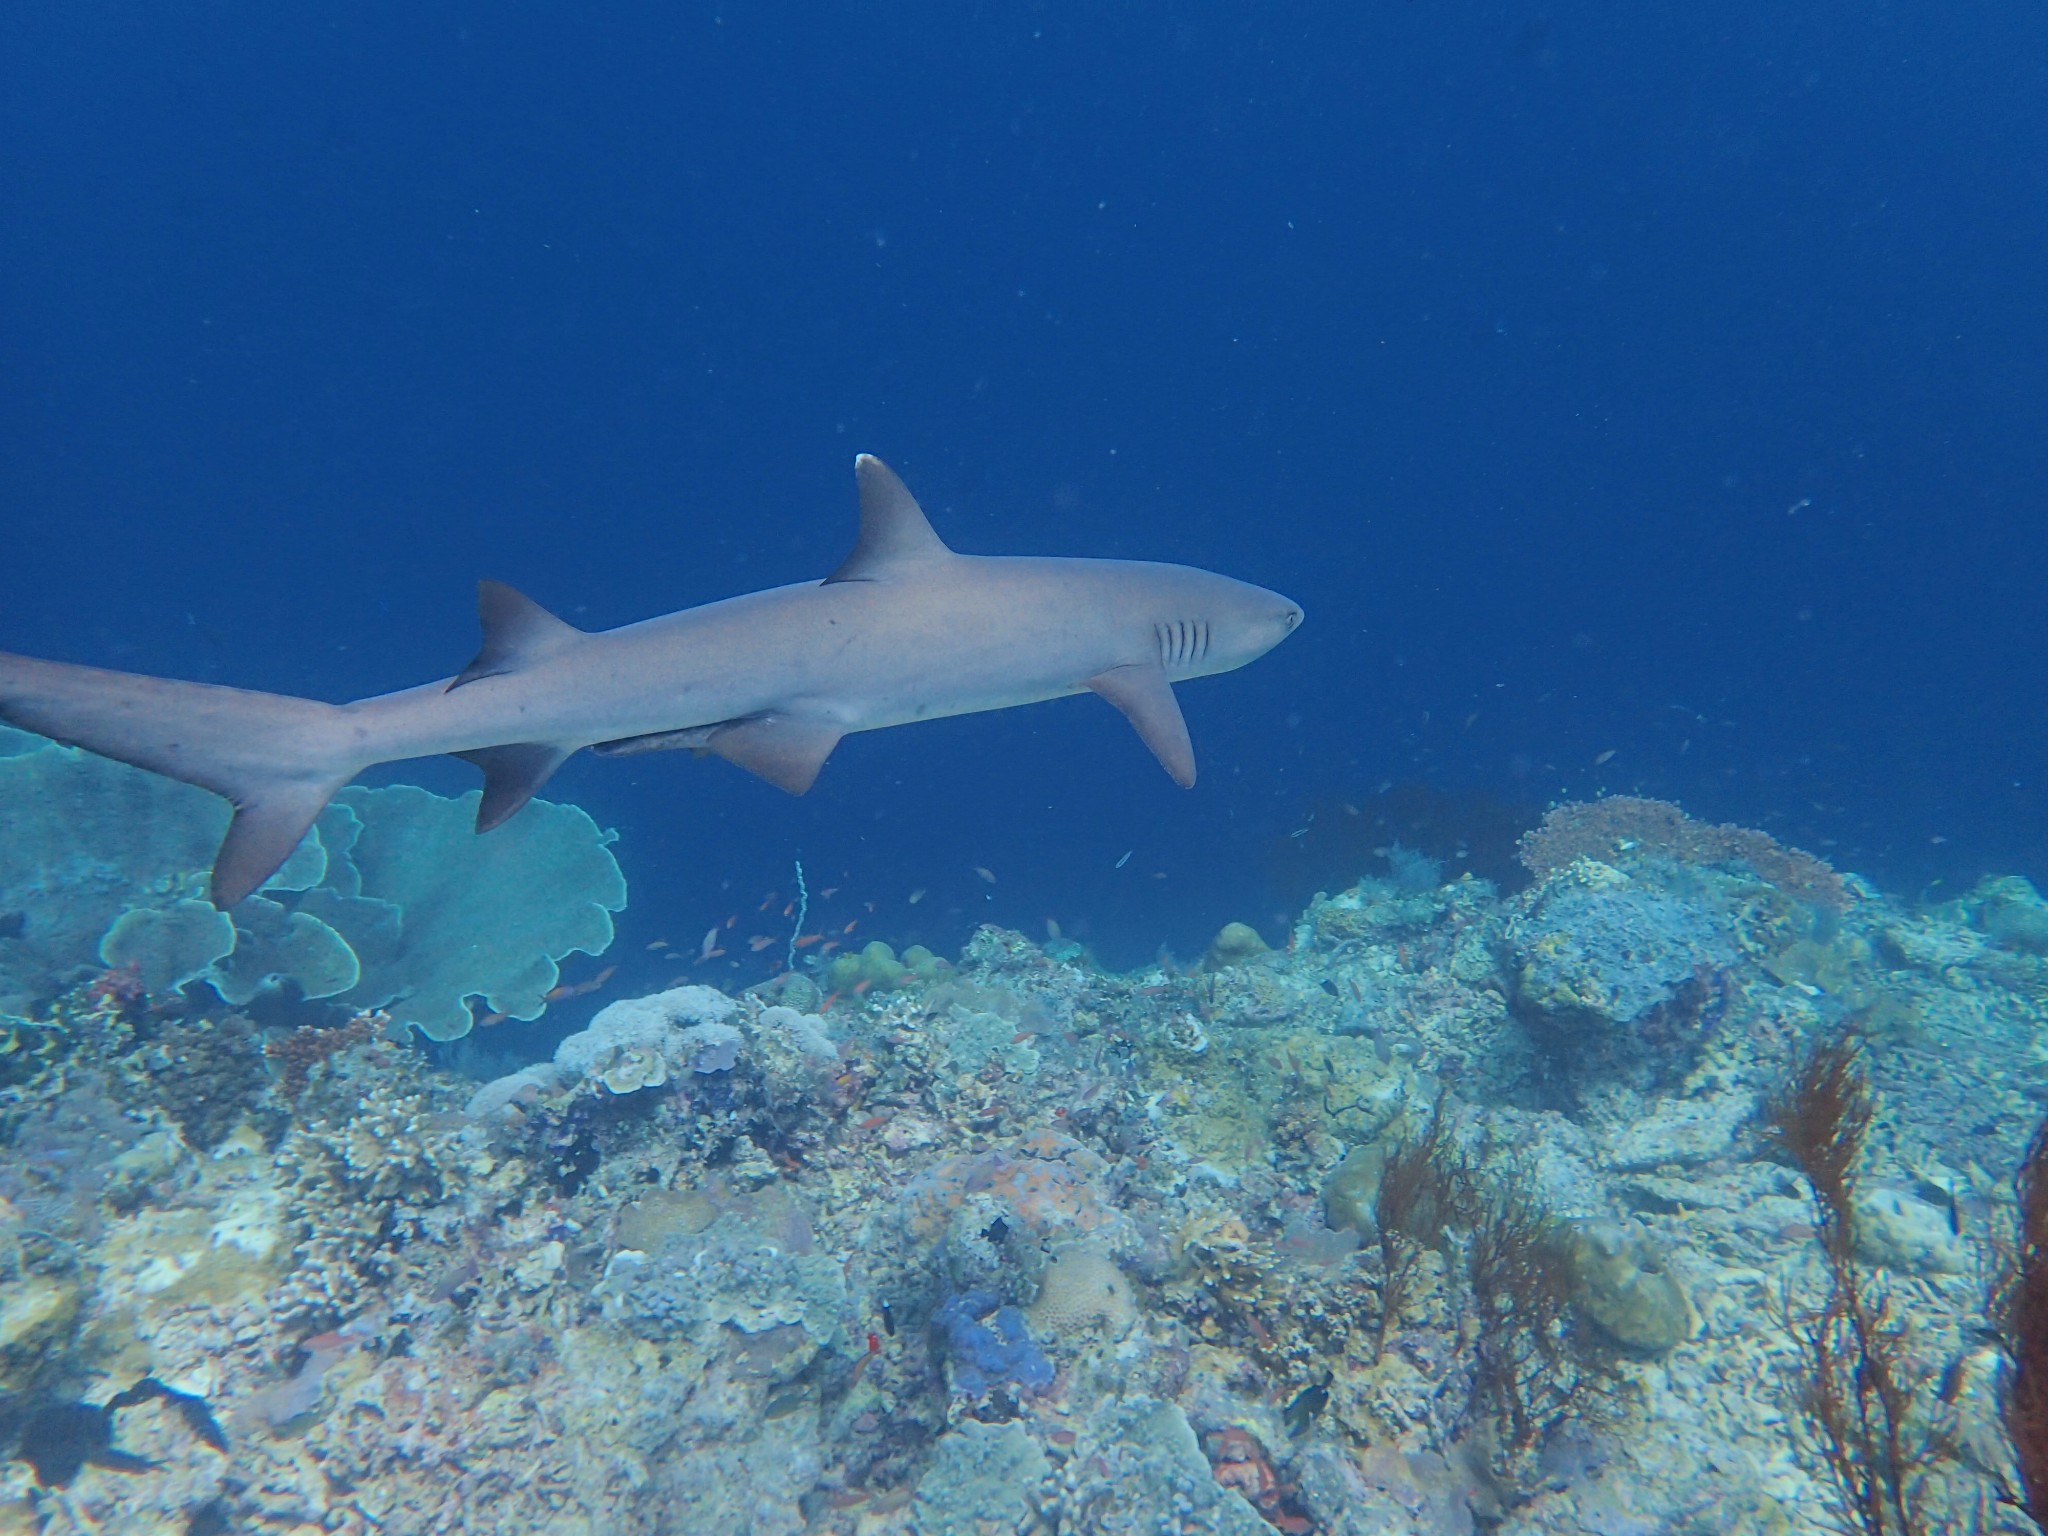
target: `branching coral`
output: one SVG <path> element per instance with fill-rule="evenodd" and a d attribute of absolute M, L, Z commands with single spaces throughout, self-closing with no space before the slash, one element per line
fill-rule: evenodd
<path fill-rule="evenodd" d="M 1818 1239 L 1826 1269 L 1826 1293 L 1819 1307 L 1801 1310 L 1787 1296 L 1784 1320 L 1800 1349 L 1799 1403 L 1852 1528 L 1868 1536 L 1913 1536 L 1935 1529 L 1926 1487 L 1929 1472 L 1958 1454 L 1949 1424 L 1929 1412 L 1933 1373 L 1915 1360 L 1909 1328 L 1888 1289 L 1858 1260 L 1854 1187 L 1876 1111 L 1857 1036 L 1844 1033 L 1811 1049 L 1785 1091 L 1767 1108 L 1767 1135 L 1805 1175 L 1811 1188 Z"/>

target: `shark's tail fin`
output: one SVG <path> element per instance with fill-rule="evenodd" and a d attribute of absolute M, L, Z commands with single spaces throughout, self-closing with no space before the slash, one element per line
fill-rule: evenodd
<path fill-rule="evenodd" d="M 313 700 L 115 672 L 0 653 L 0 721 L 213 791 L 232 801 L 236 813 L 214 863 L 211 892 L 215 905 L 225 909 L 253 891 L 281 865 L 330 798 L 363 765 L 340 708 Z"/>

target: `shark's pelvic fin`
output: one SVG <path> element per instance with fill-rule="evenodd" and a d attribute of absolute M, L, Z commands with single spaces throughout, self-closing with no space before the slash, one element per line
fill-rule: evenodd
<path fill-rule="evenodd" d="M 826 584 L 881 579 L 909 564 L 946 557 L 952 554 L 932 529 L 919 504 L 892 470 L 872 455 L 857 456 L 856 473 L 860 505 L 860 533 L 854 550 L 826 580 Z"/>
<path fill-rule="evenodd" d="M 476 765 L 484 773 L 485 782 L 477 813 L 476 832 L 489 832 L 509 818 L 540 789 L 575 748 L 544 742 L 527 742 L 476 749 L 453 754 Z"/>
<path fill-rule="evenodd" d="M 1118 666 L 1088 679 L 1085 685 L 1119 709 L 1176 783 L 1185 789 L 1196 782 L 1196 765 L 1187 726 L 1164 670 L 1155 662 Z"/>
<path fill-rule="evenodd" d="M 766 715 L 724 724 L 710 732 L 705 749 L 793 794 L 805 794 L 844 733 L 839 727 L 826 721 L 783 715 Z"/>
<path fill-rule="evenodd" d="M 478 583 L 479 614 L 483 630 L 483 644 L 474 659 L 449 684 L 450 691 L 481 679 L 513 672 L 584 638 L 583 633 L 558 618 L 509 585 L 486 579 Z"/>

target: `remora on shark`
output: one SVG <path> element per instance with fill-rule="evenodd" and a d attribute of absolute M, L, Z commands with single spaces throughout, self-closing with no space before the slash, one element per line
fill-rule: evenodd
<path fill-rule="evenodd" d="M 1092 690 L 1122 711 L 1177 784 L 1195 783 L 1194 754 L 1172 683 L 1236 669 L 1264 654 L 1300 624 L 1302 608 L 1274 592 L 1188 566 L 1116 560 L 964 556 L 946 548 L 903 483 L 876 457 L 856 459 L 861 521 L 855 550 L 828 578 L 746 594 L 596 634 L 576 630 L 503 583 L 479 583 L 483 647 L 454 678 L 342 705 L 0 654 L 0 720 L 216 792 L 236 807 L 213 868 L 211 896 L 220 908 L 241 900 L 274 874 L 336 791 L 370 764 L 450 752 L 479 766 L 485 777 L 476 830 L 486 832 L 516 813 L 568 756 L 587 746 L 606 756 L 682 747 L 718 755 L 793 793 L 804 793 L 843 735 L 926 719 L 1011 707 Z"/>

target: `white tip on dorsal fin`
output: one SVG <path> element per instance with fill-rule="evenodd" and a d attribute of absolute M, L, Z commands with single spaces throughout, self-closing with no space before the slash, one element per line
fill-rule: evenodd
<path fill-rule="evenodd" d="M 860 533 L 854 550 L 827 579 L 826 583 L 883 579 L 895 568 L 920 561 L 947 556 L 951 553 L 935 534 L 918 503 L 894 472 L 873 455 L 861 454 L 855 461 L 860 504 Z"/>

